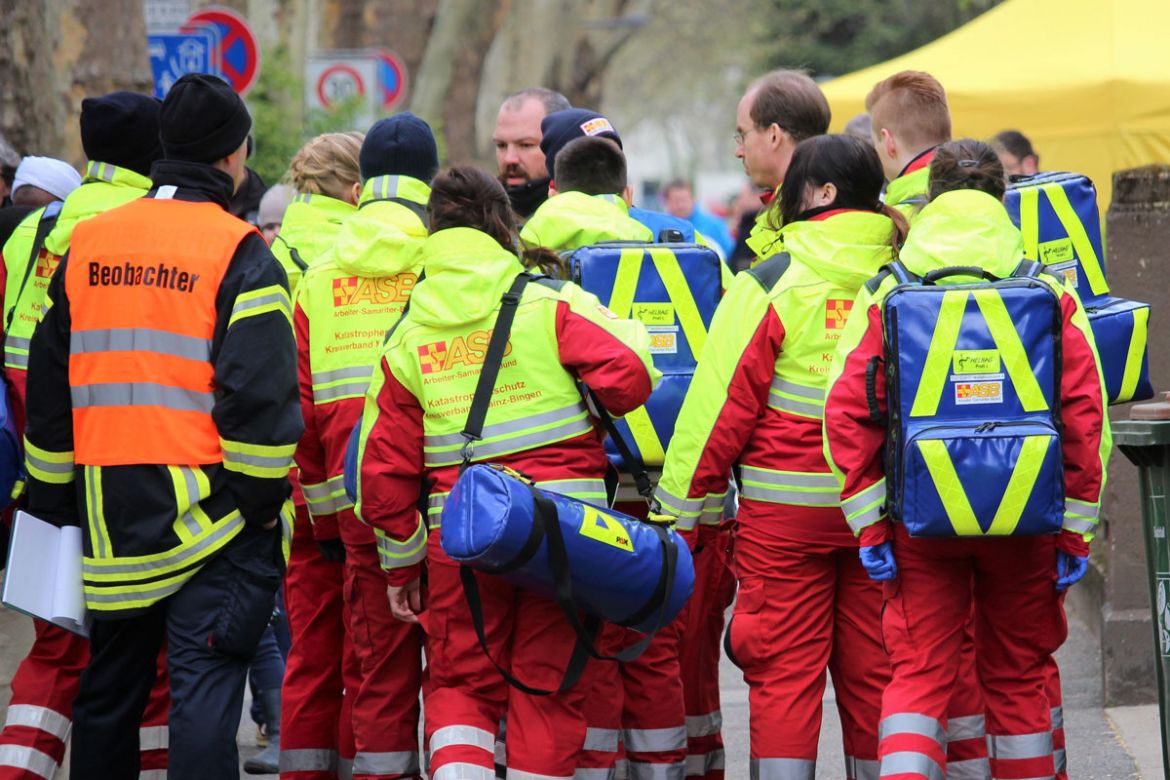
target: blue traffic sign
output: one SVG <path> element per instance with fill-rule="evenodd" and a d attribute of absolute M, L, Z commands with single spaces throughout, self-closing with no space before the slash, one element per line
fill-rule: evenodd
<path fill-rule="evenodd" d="M 153 75 L 155 96 L 162 99 L 177 80 L 186 73 L 208 73 L 218 75 L 215 37 L 209 32 L 199 31 L 180 34 L 152 34 L 148 36 L 148 47 Z"/>

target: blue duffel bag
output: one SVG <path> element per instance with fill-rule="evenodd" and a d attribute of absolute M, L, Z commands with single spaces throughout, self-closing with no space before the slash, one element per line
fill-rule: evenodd
<path fill-rule="evenodd" d="M 674 530 L 535 487 L 497 467 L 477 463 L 464 471 L 444 504 L 440 538 L 444 552 L 454 560 L 482 572 L 499 575 L 516 585 L 550 599 L 557 600 L 557 546 L 562 547 L 570 578 L 572 604 L 584 613 L 648 634 L 671 622 L 693 593 L 694 567 L 688 546 Z"/>
<path fill-rule="evenodd" d="M 1084 304 L 1095 340 L 1109 404 L 1120 404 L 1152 398 L 1154 393 L 1149 374 L 1148 337 L 1149 304 L 1108 296 Z"/>

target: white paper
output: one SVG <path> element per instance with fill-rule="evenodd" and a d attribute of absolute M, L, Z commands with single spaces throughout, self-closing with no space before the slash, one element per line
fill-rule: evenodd
<path fill-rule="evenodd" d="M 82 542 L 81 529 L 75 526 L 57 527 L 19 510 L 14 519 L 2 596 L 1 600 L 5 606 L 47 621 L 83 636 L 89 636 L 82 580 Z"/>

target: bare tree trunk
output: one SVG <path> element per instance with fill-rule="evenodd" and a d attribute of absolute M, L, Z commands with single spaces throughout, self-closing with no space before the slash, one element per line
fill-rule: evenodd
<path fill-rule="evenodd" d="M 443 115 L 447 150 L 447 160 L 451 163 L 467 163 L 478 161 L 477 143 L 476 106 L 483 68 L 491 44 L 503 23 L 504 13 L 498 0 L 491 2 L 482 2 L 482 11 L 471 19 L 462 36 L 463 46 L 459 53 L 453 70 Z"/>
<path fill-rule="evenodd" d="M 407 105 L 412 98 L 413 86 L 419 73 L 432 29 L 435 23 L 439 0 L 370 0 L 366 9 L 366 29 L 371 36 L 366 45 L 389 48 L 401 58 L 407 71 L 407 93 L 403 96 L 401 105 Z"/>
<path fill-rule="evenodd" d="M 350 49 L 359 48 L 365 45 L 363 23 L 363 0 L 326 0 L 323 4 L 323 32 L 322 39 L 323 49 Z"/>
<path fill-rule="evenodd" d="M 17 152 L 23 154 L 36 153 L 54 155 L 60 154 L 63 139 L 62 129 L 65 115 L 65 104 L 60 98 L 54 70 L 53 29 L 45 3 L 22 0 L 0 0 L 0 55 L 0 132 Z"/>

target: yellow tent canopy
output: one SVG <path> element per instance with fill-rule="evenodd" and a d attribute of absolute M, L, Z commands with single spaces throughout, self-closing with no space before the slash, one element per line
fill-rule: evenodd
<path fill-rule="evenodd" d="M 1097 184 L 1102 211 L 1108 206 L 1114 171 L 1155 163 L 1170 163 L 1170 59 L 1165 38 L 1170 26 L 1170 3 L 1166 0 L 1008 0 L 957 30 L 913 52 L 822 84 L 831 105 L 835 132 L 840 130 L 849 118 L 864 111 L 864 97 L 876 82 L 903 69 L 923 70 L 935 76 L 946 89 L 956 137 L 989 138 L 1002 129 L 1018 129 L 1031 139 L 1045 170 L 1069 170 L 1086 174 Z"/>

